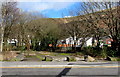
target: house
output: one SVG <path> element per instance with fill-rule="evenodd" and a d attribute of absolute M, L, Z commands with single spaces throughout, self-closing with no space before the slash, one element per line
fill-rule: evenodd
<path fill-rule="evenodd" d="M 78 40 L 74 40 L 72 37 L 68 37 L 70 38 L 67 38 L 63 40 L 59 40 L 57 44 L 57 47 L 71 47 L 76 46 L 77 47 L 81 47 L 82 43 L 82 39 L 84 38 L 79 38 Z M 97 41 L 95 38 L 93 41 L 93 37 L 86 37 L 85 39 L 85 43 L 83 45 L 84 47 L 91 46 L 97 46 Z M 103 37 L 100 41 L 99 39 L 100 43 L 100 47 L 103 47 L 103 45 L 107 45 L 107 46 L 111 47 L 111 43 L 113 40 L 111 38 L 107 37 Z M 94 45 L 93 43 L 94 40 Z"/>
<path fill-rule="evenodd" d="M 70 38 L 67 38 L 63 40 L 59 40 L 57 44 L 57 47 L 73 47 L 71 46 L 81 47 L 82 41 L 83 38 L 79 38 L 78 40 L 74 40 L 72 37 L 68 37 Z M 86 42 L 85 41 L 84 46 L 92 46 L 92 38 L 88 37 L 89 38 L 85 38 Z"/>

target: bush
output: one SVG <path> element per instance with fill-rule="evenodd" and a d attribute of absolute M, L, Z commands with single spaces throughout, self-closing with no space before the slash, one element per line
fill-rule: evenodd
<path fill-rule="evenodd" d="M 103 50 L 102 48 L 100 56 L 104 58 L 106 58 L 108 56 L 107 53 L 107 47 L 103 47 Z"/>
<path fill-rule="evenodd" d="M 118 52 L 114 50 L 108 50 L 108 55 L 112 57 L 116 57 L 118 55 L 116 53 Z"/>
<path fill-rule="evenodd" d="M 107 55 L 107 56 L 116 57 L 117 55 L 117 51 L 114 50 L 110 47 L 105 46 L 104 48 L 103 46 L 103 49 Z"/>
<path fill-rule="evenodd" d="M 83 50 L 84 55 L 86 55 L 95 56 L 93 57 L 100 55 L 100 53 L 101 49 L 99 48 L 100 49 L 93 47 L 89 47 L 91 46 L 87 47 L 84 47 Z"/>
<path fill-rule="evenodd" d="M 13 46 L 12 49 L 14 51 L 18 50 L 17 49 L 17 46 Z"/>
<path fill-rule="evenodd" d="M 118 53 L 117 55 L 117 51 L 113 50 L 111 47 L 103 46 L 103 48 L 92 47 L 88 46 L 90 47 L 84 47 L 83 50 L 82 50 L 84 55 L 89 55 L 94 57 L 99 56 L 103 57 L 104 58 L 108 57 L 106 56 L 117 57 Z"/>
<path fill-rule="evenodd" d="M 18 45 L 17 50 L 23 51 L 27 48 L 24 46 L 19 46 Z"/>

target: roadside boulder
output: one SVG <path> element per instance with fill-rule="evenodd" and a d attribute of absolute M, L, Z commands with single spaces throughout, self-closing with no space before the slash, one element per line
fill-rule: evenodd
<path fill-rule="evenodd" d="M 15 57 L 16 62 L 17 61 L 21 61 L 24 60 L 24 55 L 23 54 L 19 54 L 19 55 Z"/>
<path fill-rule="evenodd" d="M 85 55 L 84 58 L 85 61 L 90 62 L 92 62 L 96 60 L 92 57 L 88 55 Z"/>
<path fill-rule="evenodd" d="M 62 61 L 66 61 L 68 59 L 65 57 L 53 57 L 53 61 L 58 61 L 58 62 Z"/>
<path fill-rule="evenodd" d="M 111 57 L 108 56 L 106 59 L 106 60 L 111 61 L 112 61 Z"/>
<path fill-rule="evenodd" d="M 76 61 L 75 57 L 73 56 L 67 56 L 66 59 L 66 61 Z"/>
<path fill-rule="evenodd" d="M 80 61 L 82 59 L 78 57 L 75 57 L 76 62 L 77 61 Z"/>
<path fill-rule="evenodd" d="M 41 55 L 36 55 L 37 58 L 41 61 L 45 61 L 45 56 Z"/>
<path fill-rule="evenodd" d="M 108 56 L 106 59 L 106 60 L 111 61 L 117 61 L 117 59 L 113 57 Z"/>
<path fill-rule="evenodd" d="M 88 55 L 84 55 L 84 61 L 87 61 L 88 57 Z"/>
<path fill-rule="evenodd" d="M 45 61 L 53 61 L 53 58 L 50 56 L 45 56 L 44 62 Z"/>

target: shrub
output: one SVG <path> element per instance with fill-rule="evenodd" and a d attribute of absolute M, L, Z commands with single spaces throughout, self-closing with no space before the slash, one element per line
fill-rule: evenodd
<path fill-rule="evenodd" d="M 98 50 L 98 48 L 87 46 L 89 47 L 84 47 L 83 50 L 84 55 L 87 55 L 96 56 L 100 55 L 100 49 L 101 51 L 100 47 Z"/>
<path fill-rule="evenodd" d="M 103 47 L 103 50 L 102 48 L 100 56 L 104 58 L 106 58 L 108 56 L 107 53 L 107 47 Z"/>
<path fill-rule="evenodd" d="M 116 55 L 117 51 L 113 50 L 108 50 L 108 55 L 112 57 L 116 57 L 117 53 Z"/>
<path fill-rule="evenodd" d="M 27 48 L 24 46 L 21 46 L 17 47 L 17 50 L 23 51 Z"/>

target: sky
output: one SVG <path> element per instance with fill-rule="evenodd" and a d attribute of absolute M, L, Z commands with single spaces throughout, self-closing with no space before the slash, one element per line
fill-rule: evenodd
<path fill-rule="evenodd" d="M 98 2 L 106 1 L 110 1 L 108 0 L 15 0 L 16 1 L 18 2 L 18 6 L 17 7 L 26 12 L 31 12 L 32 14 L 37 13 L 43 14 L 44 15 L 49 18 L 56 18 L 69 17 L 71 16 L 69 12 L 72 11 L 74 11 L 75 8 L 75 10 L 77 9 L 76 6 L 78 6 L 79 3 L 93 1 L 91 2 L 98 1 L 96 2 L 100 1 Z M 1 1 L 7 1 L 5 0 L 0 0 Z M 117 0 L 111 0 L 114 1 L 119 1 Z M 9 1 L 15 1 L 13 0 L 11 0 Z"/>
<path fill-rule="evenodd" d="M 70 12 L 72 8 L 73 10 L 75 7 L 78 3 L 79 2 L 19 2 L 18 4 L 18 8 L 22 9 L 23 11 L 27 12 L 36 13 L 34 12 L 40 13 L 46 16 L 46 17 L 53 18 L 60 18 L 70 16 L 69 10 Z"/>

